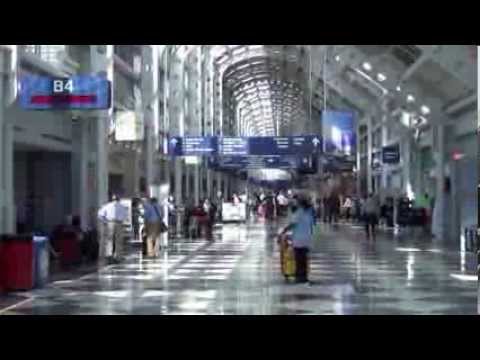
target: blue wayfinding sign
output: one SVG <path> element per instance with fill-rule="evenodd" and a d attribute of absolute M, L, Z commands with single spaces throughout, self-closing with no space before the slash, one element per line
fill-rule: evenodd
<path fill-rule="evenodd" d="M 198 136 L 196 137 L 172 137 L 168 140 L 169 142 L 169 154 L 175 156 L 199 156 L 210 155 L 216 153 L 218 148 L 217 141 L 217 137 L 202 137 Z"/>
<path fill-rule="evenodd" d="M 319 153 L 321 150 L 321 137 L 314 135 L 309 135 L 305 136 L 277 137 L 249 137 L 249 155 L 306 155 Z"/>
<path fill-rule="evenodd" d="M 259 156 L 312 155 L 320 153 L 322 148 L 322 144 L 321 137 L 316 135 L 307 135 L 305 136 L 275 137 L 173 137 L 169 139 L 169 154 L 175 156 L 210 155 L 233 156 Z"/>
<path fill-rule="evenodd" d="M 94 110 L 109 109 L 111 106 L 111 85 L 107 78 L 99 76 L 75 76 L 68 78 L 58 78 L 38 76 L 26 76 L 20 79 L 19 96 L 19 103 L 22 108 L 28 110 L 69 110 L 73 109 L 82 110 Z"/>
<path fill-rule="evenodd" d="M 302 156 L 298 157 L 294 156 L 213 156 L 208 159 L 208 167 L 219 170 L 242 170 L 265 169 L 311 169 L 314 165 L 314 161 L 311 156 Z"/>
<path fill-rule="evenodd" d="M 219 153 L 223 155 L 249 155 L 249 139 L 244 137 L 223 137 L 218 139 L 219 145 Z"/>

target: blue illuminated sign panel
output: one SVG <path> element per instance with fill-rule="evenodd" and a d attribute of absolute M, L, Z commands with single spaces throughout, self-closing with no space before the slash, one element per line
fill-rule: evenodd
<path fill-rule="evenodd" d="M 356 124 L 353 112 L 325 111 L 322 117 L 322 128 L 323 132 L 322 135 L 324 143 L 324 151 L 326 154 L 347 155 L 352 155 L 356 153 L 356 144 L 357 140 L 356 131 Z"/>
<path fill-rule="evenodd" d="M 198 156 L 211 155 L 217 151 L 217 137 L 198 137 L 171 137 L 169 140 L 169 154 L 176 156 Z"/>
<path fill-rule="evenodd" d="M 248 138 L 238 137 L 224 137 L 219 139 L 219 153 L 223 155 L 249 155 L 249 143 Z"/>
<path fill-rule="evenodd" d="M 19 98 L 20 105 L 23 109 L 30 110 L 68 110 L 72 109 L 83 110 L 96 110 L 109 109 L 111 106 L 111 84 L 106 78 L 98 76 L 76 76 L 69 78 L 57 78 L 37 76 L 26 76 L 20 79 Z"/>
<path fill-rule="evenodd" d="M 249 155 L 304 155 L 315 154 L 321 151 L 321 137 L 314 135 L 308 135 L 306 136 L 278 137 L 253 137 L 249 138 Z"/>

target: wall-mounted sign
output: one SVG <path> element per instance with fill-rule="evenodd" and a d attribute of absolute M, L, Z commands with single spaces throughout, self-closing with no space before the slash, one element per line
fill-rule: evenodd
<path fill-rule="evenodd" d="M 26 76 L 20 79 L 19 99 L 21 107 L 27 110 L 67 110 L 71 109 L 86 110 L 92 110 L 109 109 L 111 105 L 111 88 L 110 83 L 105 77 L 91 76 L 76 76 L 69 78 L 56 78 L 36 76 Z"/>
<path fill-rule="evenodd" d="M 324 111 L 322 115 L 322 134 L 324 142 L 324 151 L 326 154 L 347 155 L 352 155 L 356 153 L 356 144 L 357 140 L 356 131 L 356 124 L 354 115 L 352 112 L 330 111 Z"/>
<path fill-rule="evenodd" d="M 400 161 L 400 145 L 398 144 L 394 144 L 396 145 L 386 146 L 382 148 L 382 160 L 383 164 L 398 164 Z"/>
<path fill-rule="evenodd" d="M 142 141 L 144 138 L 144 123 L 142 114 L 138 112 L 132 111 L 120 111 L 115 114 L 115 141 Z"/>

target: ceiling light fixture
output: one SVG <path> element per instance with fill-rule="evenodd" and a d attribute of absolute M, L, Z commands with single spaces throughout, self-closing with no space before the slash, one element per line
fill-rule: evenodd
<path fill-rule="evenodd" d="M 401 90 L 402 90 L 400 86 L 397 86 L 396 89 L 397 92 L 401 92 Z"/>
<path fill-rule="evenodd" d="M 372 69 L 372 65 L 370 63 L 366 62 L 364 62 L 362 66 L 363 66 L 363 68 L 367 71 L 371 71 Z"/>
<path fill-rule="evenodd" d="M 340 62 L 341 60 L 340 56 L 338 55 L 335 56 L 335 61 Z"/>
<path fill-rule="evenodd" d="M 408 103 L 412 103 L 415 102 L 415 97 L 413 95 L 409 94 L 407 97 L 407 101 Z"/>
<path fill-rule="evenodd" d="M 421 109 L 421 111 L 423 115 L 427 115 L 430 114 L 431 111 L 430 108 L 425 105 L 422 105 L 420 111 Z"/>
<path fill-rule="evenodd" d="M 380 73 L 378 73 L 377 76 L 377 80 L 380 82 L 382 82 L 386 80 L 387 78 L 384 74 Z"/>

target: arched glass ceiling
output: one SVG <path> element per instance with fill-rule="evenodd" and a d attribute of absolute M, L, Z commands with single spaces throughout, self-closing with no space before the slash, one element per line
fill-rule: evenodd
<path fill-rule="evenodd" d="M 305 77 L 300 62 L 301 57 L 297 48 L 293 46 L 237 45 L 225 46 L 213 46 L 211 53 L 214 58 L 214 66 L 222 84 L 223 122 L 237 133 L 248 135 L 256 134 L 265 136 L 278 134 L 293 121 L 298 121 L 305 117 L 304 98 Z"/>

